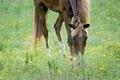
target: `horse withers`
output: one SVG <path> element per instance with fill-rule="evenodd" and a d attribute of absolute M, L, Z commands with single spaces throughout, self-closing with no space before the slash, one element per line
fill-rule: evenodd
<path fill-rule="evenodd" d="M 68 40 L 68 44 L 70 48 L 71 57 L 72 56 L 73 56 L 77 53 L 85 54 L 84 53 L 84 51 L 87 39 L 87 32 L 84 30 L 89 27 L 89 23 L 88 25 L 89 19 L 89 15 L 90 11 L 89 8 L 90 8 L 89 4 L 89 0 L 34 0 L 34 7 L 35 5 L 34 14 L 35 14 L 34 17 L 34 30 L 33 28 L 34 34 L 35 45 L 37 43 L 37 39 L 38 41 L 42 35 L 44 36 L 46 43 L 46 47 L 49 48 L 48 41 L 48 31 L 46 25 L 46 17 L 48 9 L 49 9 L 55 12 L 59 13 L 59 15 L 56 22 L 54 26 L 57 37 L 60 43 L 60 46 L 64 48 L 62 38 L 60 33 L 61 27 L 63 22 L 65 22 L 66 30 L 67 30 Z M 70 25 L 72 17 L 74 17 L 74 21 L 72 25 L 71 23 Z M 63 48 L 60 49 L 63 50 Z"/>

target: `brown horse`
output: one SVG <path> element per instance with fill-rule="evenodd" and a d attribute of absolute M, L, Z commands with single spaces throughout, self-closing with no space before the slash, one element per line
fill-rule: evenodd
<path fill-rule="evenodd" d="M 64 45 L 62 43 L 62 39 L 60 33 L 62 23 L 65 22 L 66 30 L 67 30 L 68 40 L 68 44 L 70 48 L 71 57 L 72 55 L 73 57 L 75 53 L 79 53 L 84 54 L 84 50 L 86 45 L 87 36 L 87 32 L 84 30 L 89 27 L 89 24 L 87 24 L 89 20 L 89 12 L 90 14 L 89 10 L 90 6 L 89 8 L 89 0 L 34 0 L 34 7 L 35 5 L 34 14 L 35 14 L 34 17 L 34 34 L 35 44 L 38 42 L 36 41 L 40 39 L 39 38 L 43 35 L 45 39 L 46 43 L 46 47 L 48 48 L 49 47 L 48 42 L 48 31 L 46 27 L 46 16 L 48 9 L 49 9 L 58 13 L 59 13 L 59 15 L 56 22 L 54 26 L 56 33 L 57 36 L 59 41 L 62 44 L 60 45 Z M 74 24 L 70 24 L 71 22 L 72 17 L 74 17 Z"/>

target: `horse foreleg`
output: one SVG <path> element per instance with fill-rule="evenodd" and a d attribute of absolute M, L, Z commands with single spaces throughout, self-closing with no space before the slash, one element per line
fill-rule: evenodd
<path fill-rule="evenodd" d="M 64 15 L 64 19 L 67 33 L 68 39 L 68 44 L 70 48 L 70 52 L 71 56 L 74 56 L 73 49 L 73 42 L 71 38 L 71 29 L 69 25 L 71 22 L 71 18 L 72 18 L 70 14 L 69 16 L 65 10 L 63 14 Z"/>
<path fill-rule="evenodd" d="M 56 22 L 54 26 L 57 37 L 59 41 L 60 50 L 60 54 L 61 52 L 62 54 L 65 49 L 65 46 L 62 40 L 62 38 L 60 32 L 62 24 L 64 19 L 63 20 L 63 16 L 64 15 L 60 14 L 59 15 Z"/>

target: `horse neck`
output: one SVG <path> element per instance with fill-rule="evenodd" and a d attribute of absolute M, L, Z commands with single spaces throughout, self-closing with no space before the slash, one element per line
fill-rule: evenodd
<path fill-rule="evenodd" d="M 72 10 L 74 18 L 76 17 L 77 9 L 77 0 L 69 0 L 71 5 Z"/>
<path fill-rule="evenodd" d="M 90 11 L 89 7 L 90 9 L 89 0 L 70 0 L 70 2 L 72 9 L 74 18 L 74 22 L 77 24 L 82 22 L 83 23 L 88 23 L 89 21 L 89 17 Z"/>
<path fill-rule="evenodd" d="M 77 5 L 78 17 L 80 18 L 81 22 L 86 23 L 90 22 L 89 21 L 90 9 L 90 5 L 89 0 L 77 0 Z"/>

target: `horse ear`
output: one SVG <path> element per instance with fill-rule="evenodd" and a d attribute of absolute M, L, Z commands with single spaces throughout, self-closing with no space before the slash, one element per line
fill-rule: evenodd
<path fill-rule="evenodd" d="M 91 24 L 85 24 L 83 25 L 84 29 L 88 28 L 90 25 Z"/>
<path fill-rule="evenodd" d="M 69 24 L 70 27 L 74 29 L 75 29 L 75 28 L 74 24 Z"/>

